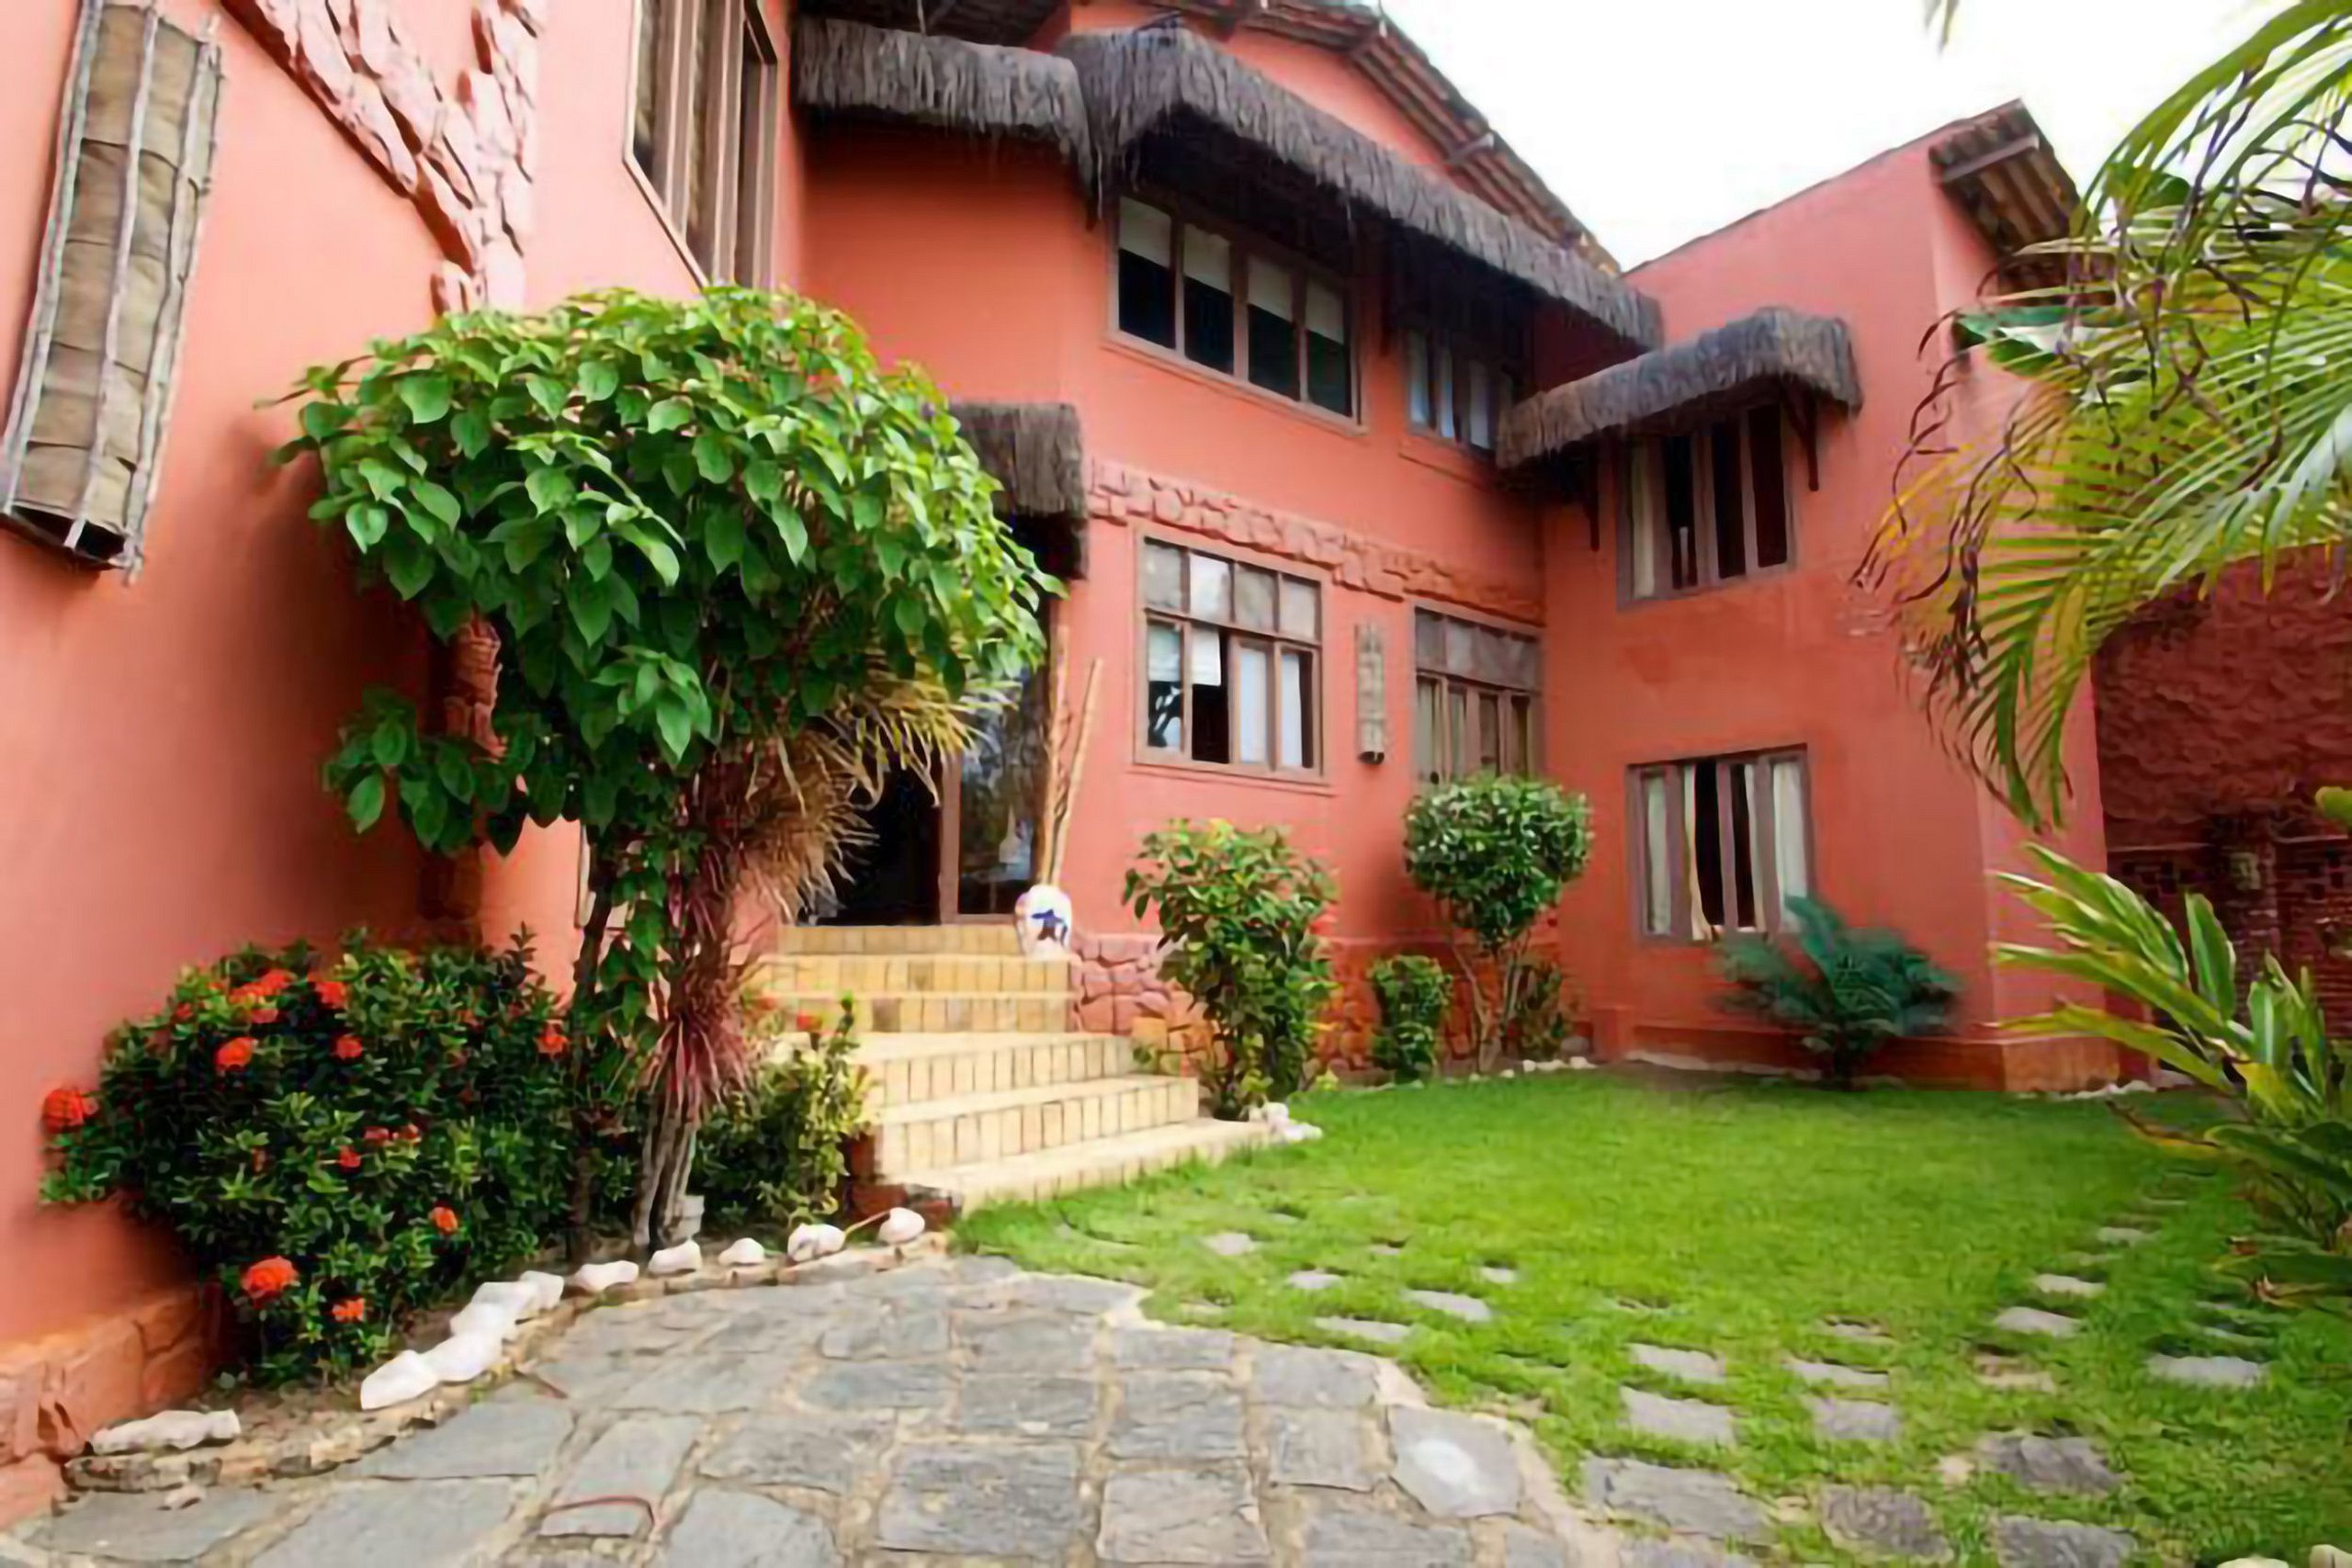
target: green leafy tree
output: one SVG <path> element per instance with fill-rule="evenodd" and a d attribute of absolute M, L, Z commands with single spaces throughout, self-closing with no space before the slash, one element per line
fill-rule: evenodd
<path fill-rule="evenodd" d="M 1453 982 L 1446 969 L 1435 960 L 1420 955 L 1395 955 L 1373 966 L 1369 978 L 1381 1016 L 1372 1050 L 1372 1060 L 1398 1082 L 1416 1082 L 1433 1074 L 1439 1058 L 1444 1020 L 1452 1003 Z"/>
<path fill-rule="evenodd" d="M 499 653 L 493 746 L 427 730 L 405 699 L 372 693 L 326 773 L 363 829 L 394 803 L 425 845 L 453 852 L 481 836 L 504 852 L 529 822 L 577 821 L 589 835 L 592 906 L 575 968 L 574 1032 L 624 1048 L 582 1058 L 623 1060 L 614 1092 L 650 1091 L 637 1231 L 675 1213 L 701 1114 L 747 1072 L 729 942 L 734 902 L 756 869 L 799 741 L 831 726 L 887 745 L 897 732 L 871 721 L 890 691 L 933 689 L 977 705 L 1036 660 L 1040 595 L 1050 589 L 995 513 L 995 490 L 932 383 L 911 369 L 884 371 L 847 317 L 794 297 L 720 288 L 683 301 L 611 291 L 582 296 L 538 315 L 467 313 L 304 377 L 301 434 L 281 456 L 317 455 L 326 484 L 313 514 L 348 536 L 368 575 L 386 581 L 443 640 L 475 624 L 493 635 Z"/>
<path fill-rule="evenodd" d="M 1793 1032 L 1806 1050 L 1827 1058 L 1832 1083 L 1844 1089 L 1855 1089 L 1861 1066 L 1878 1050 L 1898 1040 L 1936 1035 L 1948 1030 L 1960 983 L 1894 931 L 1850 927 L 1827 903 L 1799 896 L 1788 900 L 1794 929 L 1789 944 L 1758 936 L 1736 937 L 1724 943 L 1717 965 L 1731 987 L 1726 1005 Z"/>
<path fill-rule="evenodd" d="M 1416 798 L 1406 818 L 1406 866 L 1413 883 L 1436 900 L 1453 926 L 1470 939 L 1470 952 L 1457 939 L 1454 952 L 1468 985 L 1481 1068 L 1495 1066 L 1513 1021 L 1525 1016 L 1525 993 L 1538 964 L 1530 953 L 1534 928 L 1589 863 L 1591 839 L 1589 802 L 1548 781 L 1487 774 L 1437 785 Z"/>
<path fill-rule="evenodd" d="M 1204 1067 L 1216 1114 L 1229 1121 L 1271 1100 L 1286 1100 L 1302 1087 L 1313 1053 L 1320 1015 L 1336 988 L 1328 954 L 1313 928 L 1336 896 L 1331 876 L 1319 863 L 1298 856 L 1278 828 L 1248 832 L 1220 819 L 1203 825 L 1181 821 L 1144 840 L 1141 862 L 1127 873 L 1125 895 L 1139 919 L 1156 910 L 1168 945 L 1160 963 L 1162 976 L 1199 1002 L 1216 1032 L 1216 1048 Z"/>

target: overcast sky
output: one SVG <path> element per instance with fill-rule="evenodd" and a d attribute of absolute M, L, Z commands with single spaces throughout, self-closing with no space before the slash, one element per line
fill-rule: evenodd
<path fill-rule="evenodd" d="M 1941 125 L 2021 96 L 2079 180 L 2091 173 L 2122 130 L 2245 32 L 2280 0 L 1964 0 L 1958 36 L 1941 51 L 1922 24 L 1922 0 L 1387 0 L 1388 13 L 1405 27 L 1628 268 Z"/>

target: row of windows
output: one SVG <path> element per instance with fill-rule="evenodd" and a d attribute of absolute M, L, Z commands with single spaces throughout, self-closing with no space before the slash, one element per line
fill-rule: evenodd
<path fill-rule="evenodd" d="M 1784 925 L 1789 898 L 1805 895 L 1811 886 L 1808 791 L 1804 752 L 1781 751 L 1690 760 L 1634 770 L 1633 784 L 1634 877 L 1640 895 L 1640 926 L 1645 936 L 1710 942 L 1728 932 L 1778 931 Z"/>
<path fill-rule="evenodd" d="M 771 272 L 781 77 L 777 55 L 755 0 L 639 0 L 630 154 L 707 279 L 763 284 Z"/>

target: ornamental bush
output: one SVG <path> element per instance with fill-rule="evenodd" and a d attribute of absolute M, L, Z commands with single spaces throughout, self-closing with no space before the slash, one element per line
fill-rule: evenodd
<path fill-rule="evenodd" d="M 1231 1120 L 1271 1100 L 1286 1100 L 1302 1087 L 1323 1009 L 1335 989 L 1330 962 L 1312 927 L 1336 896 L 1332 878 L 1319 863 L 1298 856 L 1278 828 L 1249 832 L 1222 820 L 1202 825 L 1181 821 L 1144 840 L 1141 863 L 1125 876 L 1125 897 L 1139 919 L 1156 908 L 1169 947 L 1160 963 L 1163 976 L 1199 1002 L 1215 1032 L 1216 1046 L 1203 1072 L 1217 1117 Z"/>
<path fill-rule="evenodd" d="M 1417 797 L 1407 818 L 1406 862 L 1412 881 L 1439 903 L 1451 923 L 1468 936 L 1480 964 L 1456 950 L 1469 987 L 1481 1066 L 1491 1066 L 1524 1011 L 1526 988 L 1538 967 L 1530 957 L 1529 942 L 1536 923 L 1585 868 L 1592 844 L 1589 802 L 1547 781 L 1486 774 L 1438 785 Z"/>
<path fill-rule="evenodd" d="M 779 1053 L 741 1088 L 718 1101 L 698 1133 L 693 1180 L 710 1218 L 783 1230 L 832 1214 L 839 1206 L 848 1174 L 848 1144 L 865 1125 L 865 1087 L 851 1011 L 845 1007 L 829 1032 L 819 1017 L 802 1014 L 774 1043 Z"/>
<path fill-rule="evenodd" d="M 1370 980 L 1381 1014 L 1372 1051 L 1373 1062 L 1399 1082 L 1419 1081 L 1430 1076 L 1437 1064 L 1443 1022 L 1452 1000 L 1453 981 L 1442 964 L 1419 955 L 1397 955 L 1382 961 L 1371 970 Z"/>
<path fill-rule="evenodd" d="M 57 1089 L 45 1107 L 57 1167 L 42 1187 L 45 1201 L 80 1203 L 121 1196 L 134 1213 L 164 1225 L 221 1284 L 246 1330 L 251 1371 L 266 1383 L 348 1371 L 382 1359 L 409 1314 L 529 1257 L 558 1227 L 566 1209 L 571 1158 L 567 1038 L 551 995 L 532 977 L 526 949 L 399 951 L 357 941 L 331 961 L 300 946 L 275 953 L 249 950 L 185 976 L 161 1012 L 122 1026 L 110 1040 L 96 1089 Z"/>

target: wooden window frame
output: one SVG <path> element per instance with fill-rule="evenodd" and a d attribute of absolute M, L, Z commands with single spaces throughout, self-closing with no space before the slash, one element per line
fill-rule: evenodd
<path fill-rule="evenodd" d="M 1412 434 L 1460 451 L 1488 464 L 1495 462 L 1502 423 L 1510 403 L 1502 389 L 1507 378 L 1513 398 L 1523 395 L 1530 383 L 1522 361 L 1460 333 L 1450 332 L 1424 321 L 1410 321 L 1401 328 L 1406 341 L 1418 334 L 1425 345 L 1428 400 L 1433 415 L 1439 404 L 1437 370 L 1441 351 L 1450 355 L 1454 367 L 1453 394 L 1454 434 L 1448 436 L 1439 425 L 1423 423 L 1414 416 L 1410 348 L 1400 344 L 1398 355 L 1405 378 L 1407 425 Z M 1470 440 L 1470 378 L 1464 368 L 1474 364 L 1485 367 L 1491 394 L 1490 434 L 1494 444 L 1481 448 Z"/>
<path fill-rule="evenodd" d="M 1805 889 L 1817 887 L 1813 777 L 1808 750 L 1801 746 L 1690 758 L 1629 768 L 1627 784 L 1629 881 L 1635 934 L 1645 943 L 1681 946 L 1713 945 L 1730 935 L 1777 935 L 1787 930 L 1779 879 L 1779 818 L 1770 788 L 1775 766 L 1793 763 L 1799 783 Z M 1758 926 L 1706 928 L 1697 884 L 1696 862 L 1688 850 L 1690 824 L 1686 823 L 1687 779 L 1700 767 L 1717 770 L 1715 824 L 1727 916 L 1736 915 L 1736 881 L 1729 879 L 1736 859 L 1736 831 L 1731 809 L 1730 770 L 1742 765 L 1750 769 L 1749 815 Z M 1668 792 L 1667 852 L 1672 870 L 1668 881 L 1669 905 L 1664 931 L 1652 930 L 1649 893 L 1651 851 L 1645 797 L 1645 784 L 1663 778 Z"/>
<path fill-rule="evenodd" d="M 1485 771 L 1481 762 L 1461 765 L 1460 758 L 1477 759 L 1482 755 L 1485 728 L 1480 703 L 1486 696 L 1498 699 L 1498 713 L 1521 701 L 1528 705 L 1527 753 L 1515 768 L 1508 756 L 1509 725 L 1496 738 L 1497 771 L 1507 776 L 1541 777 L 1544 755 L 1542 690 L 1543 638 L 1535 629 L 1471 617 L 1430 606 L 1415 605 L 1413 615 L 1415 773 L 1423 785 L 1472 776 Z M 1420 626 L 1423 618 L 1498 634 L 1532 647 L 1536 679 L 1526 686 L 1467 676 L 1423 662 L 1420 648 Z M 1430 738 L 1435 772 L 1425 771 L 1420 764 L 1422 732 L 1421 693 L 1426 686 L 1436 688 L 1438 732 Z M 1470 723 L 1466 744 L 1452 724 L 1453 696 L 1458 693 Z"/>
<path fill-rule="evenodd" d="M 1328 779 L 1331 740 L 1326 718 L 1327 642 L 1329 626 L 1329 582 L 1267 562 L 1155 534 L 1141 535 L 1136 563 L 1137 643 L 1136 755 L 1139 762 L 1227 776 L 1320 783 Z M 1267 761 L 1264 764 L 1240 762 L 1238 731 L 1233 748 L 1235 761 L 1200 761 L 1190 753 L 1197 737 L 1193 718 L 1191 678 L 1193 637 L 1204 631 L 1265 649 L 1269 662 Z M 1247 567 L 1276 577 L 1275 623 L 1279 628 L 1282 585 L 1285 580 L 1310 587 L 1316 594 L 1316 632 L 1313 641 L 1242 625 L 1238 616 L 1238 572 Z M 1151 742 L 1149 643 L 1155 623 L 1180 629 L 1181 748 L 1155 747 Z M 1286 697 L 1282 678 L 1282 655 L 1286 651 L 1305 653 L 1311 660 L 1313 693 L 1306 717 L 1313 739 L 1314 766 L 1303 769 L 1282 764 L 1281 740 Z M 1220 619 L 1193 611 L 1191 559 L 1195 556 L 1219 561 L 1234 572 L 1235 616 Z M 1149 550 L 1154 546 L 1179 551 L 1186 560 L 1183 575 L 1184 607 L 1178 611 L 1148 602 L 1147 567 Z M 1237 685 L 1236 660 L 1228 660 L 1226 678 L 1230 688 Z"/>
<path fill-rule="evenodd" d="M 653 168 L 640 163 L 636 147 L 637 103 L 642 87 L 639 43 L 647 8 L 662 0 L 637 0 L 631 36 L 631 72 L 623 158 L 698 280 L 764 287 L 773 284 L 777 162 L 782 109 L 782 60 L 761 0 L 668 0 L 660 13 L 653 53 L 656 75 Z M 711 168 L 712 212 L 697 212 L 692 175 L 698 163 Z M 742 131 L 748 93 L 756 132 L 748 144 Z M 706 226 L 707 259 L 695 243 L 697 228 Z M 758 58 L 759 70 L 746 80 L 746 54 Z M 705 96 L 715 96 L 715 105 L 705 113 Z"/>
<path fill-rule="evenodd" d="M 1666 517 L 1665 434 L 1634 437 L 1617 446 L 1613 466 L 1616 476 L 1621 604 L 1630 605 L 1710 592 L 1795 570 L 1801 559 L 1798 488 L 1790 482 L 1789 441 L 1794 421 L 1778 402 L 1754 402 L 1739 406 L 1691 431 L 1669 433 L 1687 436 L 1693 444 L 1693 499 L 1697 550 L 1694 582 L 1679 587 L 1672 585 L 1671 527 Z M 1768 408 L 1774 413 L 1779 432 L 1786 558 L 1777 565 L 1758 567 L 1758 508 L 1752 414 Z M 1739 432 L 1745 569 L 1736 576 L 1722 576 L 1718 556 L 1713 449 L 1715 430 L 1727 423 Z M 1644 541 L 1635 500 L 1637 446 L 1649 450 L 1649 502 L 1658 522 L 1656 538 Z M 1653 550 L 1654 589 L 1638 592 L 1634 553 L 1646 546 Z"/>
<path fill-rule="evenodd" d="M 1175 344 L 1166 345 L 1127 332 L 1122 321 L 1119 276 L 1120 231 L 1115 201 L 1109 230 L 1109 330 L 1120 344 L 1154 358 L 1291 409 L 1356 430 L 1363 428 L 1363 316 L 1355 288 L 1346 278 L 1293 251 L 1202 212 L 1195 205 L 1148 190 L 1122 192 L 1122 197 L 1158 211 L 1170 220 L 1170 265 Z M 1184 299 L 1186 235 L 1195 228 L 1228 244 L 1234 312 L 1235 369 L 1227 372 L 1193 359 L 1187 352 Z M 1248 319 L 1250 264 L 1258 259 L 1291 273 L 1298 396 L 1293 397 L 1258 384 L 1250 378 Z M 1311 400 L 1306 303 L 1310 284 L 1318 283 L 1339 295 L 1346 321 L 1351 410 L 1343 414 Z"/>

